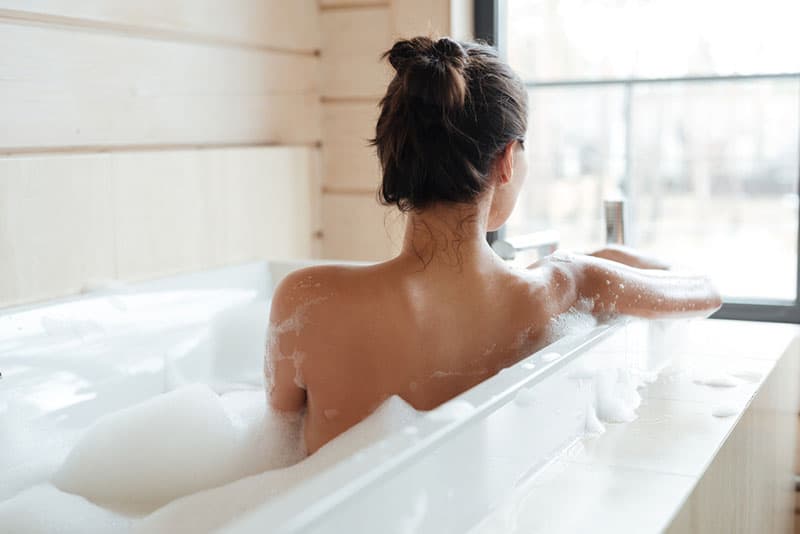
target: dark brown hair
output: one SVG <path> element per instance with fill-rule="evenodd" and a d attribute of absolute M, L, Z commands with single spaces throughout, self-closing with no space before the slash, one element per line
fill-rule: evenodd
<path fill-rule="evenodd" d="M 498 155 L 511 141 L 524 139 L 527 126 L 527 95 L 523 84 L 509 66 L 500 60 L 492 48 L 484 44 L 457 42 L 449 38 L 435 40 L 425 37 L 397 41 L 385 54 L 396 73 L 380 103 L 381 110 L 372 144 L 376 147 L 383 173 L 380 197 L 384 204 L 397 206 L 403 211 L 423 208 L 435 202 L 472 202 L 487 187 L 492 164 Z"/>

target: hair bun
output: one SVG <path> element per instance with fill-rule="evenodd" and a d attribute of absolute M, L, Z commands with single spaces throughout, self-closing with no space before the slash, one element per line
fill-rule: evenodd
<path fill-rule="evenodd" d="M 456 41 L 448 37 L 444 37 L 433 43 L 432 48 L 433 52 L 443 61 L 450 61 L 456 63 L 460 63 L 467 60 L 467 54 L 463 47 Z"/>
<path fill-rule="evenodd" d="M 419 45 L 415 42 L 418 39 L 413 39 L 409 40 L 400 40 L 395 43 L 389 51 L 384 54 L 384 56 L 388 56 L 388 59 L 393 68 L 399 73 L 403 71 L 407 64 L 411 61 L 417 58 L 420 54 Z"/>
<path fill-rule="evenodd" d="M 416 98 L 426 104 L 433 105 L 446 109 L 458 109 L 464 106 L 467 90 L 466 71 L 468 56 L 462 45 L 450 38 L 444 37 L 435 41 L 426 37 L 416 37 L 411 39 L 397 41 L 385 55 L 397 73 L 407 97 Z"/>

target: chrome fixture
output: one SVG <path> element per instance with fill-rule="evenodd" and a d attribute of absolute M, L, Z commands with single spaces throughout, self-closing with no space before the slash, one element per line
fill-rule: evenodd
<path fill-rule="evenodd" d="M 545 230 L 527 234 L 499 239 L 492 242 L 491 247 L 503 260 L 512 260 L 516 258 L 517 253 L 525 251 L 535 251 L 539 258 L 546 256 L 554 252 L 558 247 L 560 234 L 554 230 Z"/>
<path fill-rule="evenodd" d="M 626 203 L 624 199 L 608 199 L 604 201 L 605 226 L 606 230 L 606 244 L 625 245 L 627 240 L 625 224 L 626 214 Z"/>

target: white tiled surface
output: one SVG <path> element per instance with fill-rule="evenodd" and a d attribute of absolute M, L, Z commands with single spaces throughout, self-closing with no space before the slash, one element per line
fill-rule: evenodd
<path fill-rule="evenodd" d="M 655 532 L 664 528 L 671 516 L 663 506 L 663 502 L 680 502 L 691 490 L 695 480 L 691 477 L 608 466 L 579 464 L 567 461 L 557 461 L 524 486 L 477 529 L 478 532 L 526 533 L 609 532 Z"/>
<path fill-rule="evenodd" d="M 477 532 L 656 532 L 665 529 L 708 468 L 756 394 L 800 329 L 793 325 L 708 320 L 675 325 L 635 322 L 589 351 L 587 362 L 602 363 L 604 359 L 627 361 L 629 366 L 647 368 L 646 364 L 663 358 L 667 365 L 657 380 L 640 391 L 643 397 L 637 419 L 629 423 L 607 425 L 605 434 L 583 438 L 558 459 L 512 490 L 490 516 L 472 531 Z M 726 373 L 741 378 L 737 386 L 728 388 L 711 387 L 697 382 L 698 377 Z M 724 418 L 711 416 L 713 408 L 722 404 L 737 407 L 737 415 Z"/>
<path fill-rule="evenodd" d="M 656 381 L 641 392 L 645 399 L 670 399 L 717 404 L 726 403 L 744 404 L 753 396 L 774 365 L 773 361 L 766 359 L 714 356 L 699 356 L 677 369 L 668 369 L 661 373 Z M 704 379 L 719 377 L 728 377 L 739 384 L 734 387 L 715 387 L 703 384 Z"/>
<path fill-rule="evenodd" d="M 720 418 L 711 416 L 711 406 L 704 403 L 675 400 L 647 399 L 638 410 L 639 416 L 634 422 L 623 424 L 609 424 L 605 433 L 600 436 L 583 438 L 582 449 L 573 452 L 571 459 L 577 462 L 634 468 L 683 475 L 700 475 L 719 445 L 734 425 L 736 417 Z"/>

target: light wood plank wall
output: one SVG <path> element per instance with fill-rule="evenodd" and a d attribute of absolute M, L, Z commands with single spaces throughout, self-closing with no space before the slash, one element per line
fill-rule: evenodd
<path fill-rule="evenodd" d="M 368 146 L 368 139 L 373 136 L 379 101 L 392 74 L 389 66 L 379 58 L 397 38 L 419 35 L 441 36 L 452 34 L 451 17 L 456 2 L 452 0 L 320 0 L 322 68 L 321 81 L 322 92 L 323 186 L 322 204 L 323 236 L 323 256 L 334 259 L 379 260 L 391 256 L 401 244 L 404 220 L 396 210 L 380 206 L 377 200 L 380 172 L 374 149 Z"/>
<path fill-rule="evenodd" d="M 0 0 L 0 169 L 0 307 L 70 294 L 95 281 L 140 279 L 269 257 L 309 258 L 319 253 L 321 216 L 321 106 L 320 10 L 316 0 L 99 0 Z"/>

